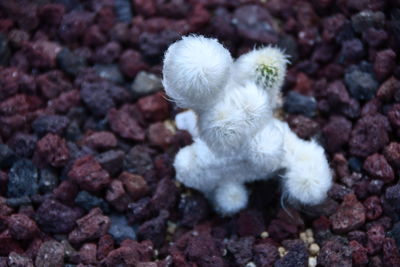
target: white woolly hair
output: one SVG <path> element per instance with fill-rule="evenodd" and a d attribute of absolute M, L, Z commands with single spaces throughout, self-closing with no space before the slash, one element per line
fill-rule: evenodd
<path fill-rule="evenodd" d="M 221 45 L 216 39 L 206 38 L 202 36 L 191 35 L 184 37 L 170 46 L 167 51 L 164 58 L 163 75 L 163 83 L 167 95 L 175 101 L 177 105 L 183 108 L 191 108 L 197 110 L 206 109 L 209 104 L 213 102 L 222 90 L 228 79 L 233 60 L 228 50 Z"/>
<path fill-rule="evenodd" d="M 197 122 L 198 121 L 196 113 L 192 110 L 188 110 L 178 113 L 175 117 L 175 122 L 177 129 L 181 130 L 185 130 L 189 132 L 193 138 L 198 137 L 199 133 Z"/>
<path fill-rule="evenodd" d="M 211 149 L 220 154 L 229 155 L 229 152 L 236 153 L 244 143 L 248 141 L 272 116 L 272 111 L 269 105 L 268 95 L 264 91 L 257 87 L 255 83 L 250 82 L 241 87 L 234 83 L 228 85 L 225 91 L 225 97 L 215 106 L 210 109 L 205 111 L 200 114 L 199 123 L 199 129 L 201 138 L 206 142 Z"/>
<path fill-rule="evenodd" d="M 255 135 L 249 142 L 248 157 L 252 163 L 252 167 L 257 173 L 265 175 L 263 178 L 269 178 L 267 174 L 272 174 L 282 168 L 283 150 L 283 136 L 284 131 L 280 125 L 280 121 L 274 118 L 270 122 L 266 124 L 264 128 Z"/>
<path fill-rule="evenodd" d="M 231 182 L 226 183 L 222 184 L 216 189 L 214 197 L 214 204 L 216 211 L 222 215 L 227 216 L 231 215 L 239 211 L 247 206 L 248 200 L 248 193 L 244 185 L 239 183 Z"/>
<path fill-rule="evenodd" d="M 280 91 L 284 81 L 288 60 L 287 56 L 279 48 L 269 46 L 262 48 L 253 50 L 239 57 L 234 64 L 233 71 L 236 82 L 241 82 L 253 81 L 266 90 L 270 97 L 271 105 L 274 108 L 278 107 L 281 103 Z"/>
<path fill-rule="evenodd" d="M 288 197 L 289 201 L 297 201 L 303 204 L 310 205 L 316 205 L 321 203 L 327 196 L 327 192 L 330 188 L 332 184 L 332 175 L 323 148 L 314 141 L 306 141 L 299 138 L 287 127 L 287 131 L 284 138 L 284 157 L 283 164 L 286 169 L 286 173 L 283 176 L 284 182 L 283 186 L 284 196 Z"/>

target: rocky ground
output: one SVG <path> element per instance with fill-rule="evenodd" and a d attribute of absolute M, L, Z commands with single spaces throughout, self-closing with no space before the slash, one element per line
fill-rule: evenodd
<path fill-rule="evenodd" d="M 400 165 L 400 70 L 397 55 L 400 50 L 400 0 L 267 0 L 53 0 L 0 0 L 0 266 L 132 266 L 145 267 L 168 266 L 391 266 L 400 266 L 400 187 L 398 180 Z M 333 170 L 335 183 L 326 202 L 317 207 L 291 207 L 280 201 L 279 183 L 275 181 L 249 185 L 252 195 L 249 207 L 233 218 L 222 218 L 215 214 L 203 196 L 176 183 L 171 163 L 176 152 L 192 141 L 188 133 L 175 130 L 173 119 L 178 110 L 164 98 L 160 80 L 162 55 L 168 45 L 189 32 L 217 37 L 236 56 L 256 46 L 271 43 L 283 47 L 292 58 L 285 84 L 284 118 L 301 138 L 317 138 L 325 147 Z"/>

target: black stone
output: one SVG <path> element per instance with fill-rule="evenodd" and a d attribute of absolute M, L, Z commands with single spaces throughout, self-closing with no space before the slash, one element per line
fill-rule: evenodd
<path fill-rule="evenodd" d="M 308 117 L 314 117 L 316 114 L 317 104 L 316 100 L 312 97 L 305 96 L 299 93 L 294 91 L 290 91 L 287 95 L 284 102 L 284 110 L 289 113 L 292 114 L 301 114 Z"/>
<path fill-rule="evenodd" d="M 38 170 L 30 160 L 22 159 L 15 162 L 12 166 L 9 172 L 9 177 L 7 195 L 8 197 L 17 198 L 25 196 L 30 196 L 38 193 Z"/>

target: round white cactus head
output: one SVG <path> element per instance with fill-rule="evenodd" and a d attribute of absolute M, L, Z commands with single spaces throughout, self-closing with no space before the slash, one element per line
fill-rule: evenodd
<path fill-rule="evenodd" d="M 280 105 L 280 92 L 286 72 L 286 66 L 288 62 L 287 56 L 278 48 L 268 46 L 263 48 L 254 50 L 239 57 L 234 65 L 233 73 L 236 81 L 240 83 L 251 81 L 256 82 L 261 87 L 266 90 L 270 97 L 271 105 L 274 108 Z"/>
<path fill-rule="evenodd" d="M 233 60 L 228 50 L 226 49 L 215 39 L 206 38 L 202 36 L 192 36 L 185 37 L 171 45 L 165 54 L 163 70 L 163 83 L 166 93 L 170 97 L 182 108 L 192 108 L 197 110 L 206 108 L 218 95 L 222 90 L 228 79 Z"/>

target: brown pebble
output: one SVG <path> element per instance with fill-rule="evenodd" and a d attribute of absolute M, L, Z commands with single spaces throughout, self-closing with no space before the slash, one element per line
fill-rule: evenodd
<path fill-rule="evenodd" d="M 346 196 L 336 212 L 330 218 L 332 225 L 332 230 L 337 233 L 345 233 L 356 229 L 364 224 L 366 219 L 365 214 L 365 209 L 363 205 L 359 202 L 354 194 L 350 194 Z"/>

